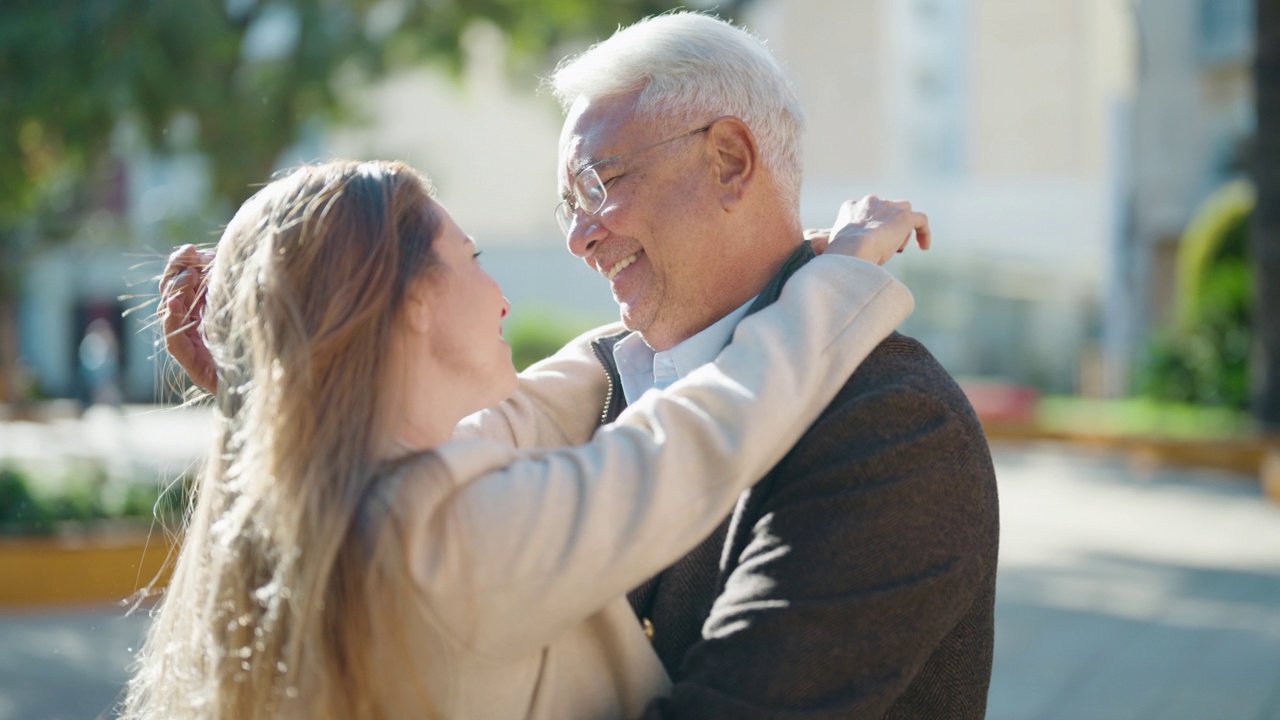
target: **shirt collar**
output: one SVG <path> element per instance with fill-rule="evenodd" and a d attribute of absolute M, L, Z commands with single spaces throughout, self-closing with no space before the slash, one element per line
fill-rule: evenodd
<path fill-rule="evenodd" d="M 661 389 L 684 377 L 699 367 L 713 361 L 730 341 L 737 325 L 747 313 L 755 297 L 716 322 L 667 351 L 655 352 L 646 344 L 638 333 L 631 333 L 613 346 L 613 354 L 618 370 L 624 396 L 628 404 L 632 404 L 645 392 L 656 387 Z"/>

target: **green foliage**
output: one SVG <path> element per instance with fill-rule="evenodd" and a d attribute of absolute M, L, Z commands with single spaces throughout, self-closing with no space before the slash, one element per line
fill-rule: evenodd
<path fill-rule="evenodd" d="M 47 533 L 52 530 L 54 517 L 51 509 L 44 503 L 39 501 L 31 494 L 25 477 L 13 467 L 0 467 L 0 536 L 19 534 Z"/>
<path fill-rule="evenodd" d="M 1152 398 L 1245 409 L 1249 401 L 1248 369 L 1253 278 L 1247 251 L 1253 202 L 1251 193 L 1207 204 L 1184 236 L 1180 288 L 1179 325 L 1157 336 L 1150 345 L 1148 361 L 1139 379 L 1139 392 Z"/>
<path fill-rule="evenodd" d="M 1205 440 L 1236 437 L 1251 431 L 1253 426 L 1247 413 L 1228 408 L 1148 398 L 1131 398 L 1116 400 L 1091 399 L 1074 396 L 1048 396 L 1038 399 L 1036 413 L 1036 426 L 1043 431 L 1088 435 L 1155 437 Z"/>
<path fill-rule="evenodd" d="M 512 360 L 517 370 L 522 371 L 532 364 L 553 354 L 571 340 L 596 324 L 544 312 L 534 311 L 530 313 L 522 311 L 521 315 L 514 319 L 503 333 L 512 349 Z"/>
<path fill-rule="evenodd" d="M 433 62 L 459 70 L 466 57 L 460 42 L 467 28 L 480 21 L 495 26 L 509 38 L 514 58 L 546 69 L 571 39 L 594 39 L 626 23 L 673 7 L 661 0 L 353 0 L 9 0 L 0 6 L 0 237 L 53 196 L 64 196 L 101 162 L 120 118 L 140 120 L 154 151 L 202 152 L 211 162 L 215 195 L 235 206 L 263 181 L 283 150 L 296 142 L 302 129 L 315 120 L 333 119 L 344 109 L 336 78 L 367 82 L 410 63 Z M 730 13 L 744 2 L 721 3 L 720 11 Z"/>
<path fill-rule="evenodd" d="M 109 477 L 101 465 L 91 465 L 75 468 L 52 489 L 40 487 L 28 473 L 14 466 L 0 467 L 0 536 L 49 534 L 67 526 L 85 527 L 102 520 L 129 519 L 145 522 L 155 519 L 170 521 L 181 516 L 187 503 L 186 482 L 180 479 L 165 489 L 155 483 Z"/>

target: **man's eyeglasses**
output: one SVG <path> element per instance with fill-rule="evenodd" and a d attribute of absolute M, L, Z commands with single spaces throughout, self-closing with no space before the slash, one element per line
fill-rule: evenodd
<path fill-rule="evenodd" d="M 556 219 L 564 234 L 568 234 L 576 214 L 580 210 L 588 215 L 594 215 L 602 209 L 607 199 L 607 189 L 596 170 L 598 166 L 615 161 L 627 155 L 637 154 L 677 140 L 708 131 L 715 122 L 707 125 L 655 143 L 593 162 L 584 167 L 575 174 L 570 185 L 570 190 L 563 201 L 557 205 L 555 212 Z"/>

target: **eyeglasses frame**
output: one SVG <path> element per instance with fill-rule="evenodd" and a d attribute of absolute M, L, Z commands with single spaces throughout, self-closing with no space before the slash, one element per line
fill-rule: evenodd
<path fill-rule="evenodd" d="M 608 198 L 607 188 L 596 171 L 597 167 L 620 159 L 626 156 L 639 154 L 669 143 L 708 131 L 722 118 L 717 118 L 706 125 L 672 137 L 645 146 L 591 162 L 580 169 L 573 176 L 569 185 L 569 194 L 555 207 L 555 217 L 563 232 L 568 235 L 572 226 L 573 219 L 580 210 L 590 216 L 599 213 L 603 208 Z M 595 176 L 595 183 L 599 186 L 601 199 L 595 209 L 589 210 L 580 202 L 585 194 L 579 188 L 580 178 Z"/>

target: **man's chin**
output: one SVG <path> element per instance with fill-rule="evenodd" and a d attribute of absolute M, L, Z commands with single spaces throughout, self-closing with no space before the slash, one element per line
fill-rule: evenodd
<path fill-rule="evenodd" d="M 645 331 L 651 323 L 652 317 L 639 311 L 639 309 L 625 302 L 620 302 L 620 320 L 627 329 L 639 333 L 643 335 Z"/>

